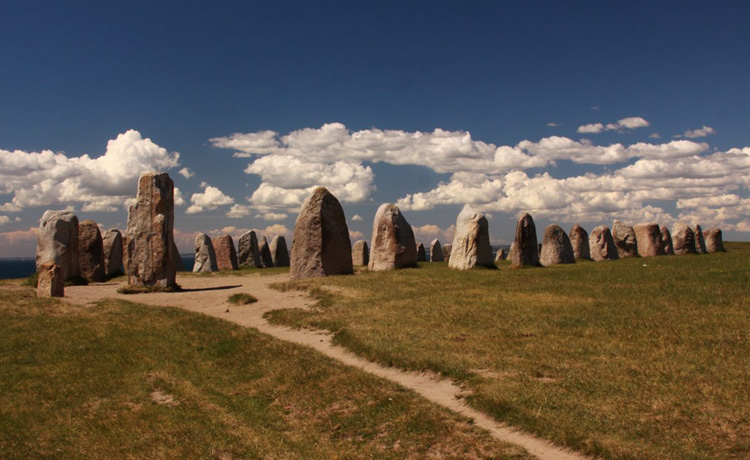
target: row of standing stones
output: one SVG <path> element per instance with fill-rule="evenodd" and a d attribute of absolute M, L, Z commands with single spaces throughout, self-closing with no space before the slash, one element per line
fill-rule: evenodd
<path fill-rule="evenodd" d="M 129 209 L 127 231 L 124 237 L 116 230 L 109 230 L 102 236 L 96 223 L 87 219 L 79 225 L 77 217 L 69 211 L 46 211 L 40 223 L 36 260 L 39 275 L 38 294 L 42 296 L 62 296 L 64 281 L 78 277 L 99 282 L 114 275 L 124 265 L 130 286 L 176 287 L 175 276 L 181 262 L 173 237 L 174 215 L 174 185 L 167 173 L 148 173 L 139 178 L 136 203 Z M 283 236 L 276 236 L 269 245 L 263 236 L 259 245 L 255 231 L 240 236 L 236 252 L 231 236 L 225 235 L 212 239 L 202 232 L 196 238 L 196 260 L 192 271 L 201 272 L 252 267 L 290 266 L 290 278 L 297 279 L 353 273 L 353 265 L 366 265 L 371 272 L 413 267 L 427 258 L 423 244 L 416 244 L 412 229 L 396 205 L 382 204 L 375 215 L 370 249 L 365 241 L 357 241 L 352 248 L 344 213 L 339 201 L 325 187 L 317 187 L 302 205 L 295 225 L 291 256 Z M 682 223 L 675 224 L 672 231 L 651 222 L 628 227 L 616 221 L 611 232 L 607 226 L 596 227 L 589 236 L 583 228 L 574 224 L 569 236 L 557 225 L 547 226 L 542 244 L 538 245 L 533 217 L 525 213 L 518 222 L 515 238 L 508 255 L 514 267 L 575 263 L 576 259 L 608 260 L 626 257 L 715 252 L 723 251 L 722 232 L 716 228 L 703 232 L 698 225 L 694 230 Z M 504 251 L 498 251 L 497 258 L 493 260 L 486 217 L 468 207 L 458 215 L 453 243 L 442 246 L 437 239 L 430 244 L 430 261 L 448 261 L 449 267 L 464 270 L 482 266 L 495 267 L 495 260 L 505 258 Z"/>

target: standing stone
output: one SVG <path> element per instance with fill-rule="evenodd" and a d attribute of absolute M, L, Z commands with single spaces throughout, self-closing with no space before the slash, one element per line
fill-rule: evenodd
<path fill-rule="evenodd" d="M 426 262 L 426 251 L 424 246 L 422 243 L 418 243 L 416 248 L 417 252 L 417 261 L 420 262 Z"/>
<path fill-rule="evenodd" d="M 183 264 L 181 255 L 178 249 L 174 240 L 173 239 L 170 252 L 170 256 L 176 271 L 178 272 L 185 271 L 184 264 Z"/>
<path fill-rule="evenodd" d="M 546 227 L 543 240 L 540 262 L 542 266 L 547 266 L 561 264 L 570 264 L 575 263 L 575 257 L 571 243 L 568 236 L 560 226 L 552 224 Z"/>
<path fill-rule="evenodd" d="M 446 244 L 442 246 L 443 261 L 444 260 L 445 262 L 449 262 L 452 250 L 452 244 Z"/>
<path fill-rule="evenodd" d="M 295 279 L 321 277 L 353 273 L 351 246 L 345 215 L 339 201 L 325 187 L 318 187 L 313 192 L 303 203 L 296 221 L 291 253 L 290 267 L 290 278 Z"/>
<path fill-rule="evenodd" d="M 290 264 L 289 258 L 289 254 L 286 243 L 285 238 L 280 235 L 276 235 L 272 240 L 269 246 L 273 264 L 276 267 L 288 267 Z"/>
<path fill-rule="evenodd" d="M 200 233 L 196 236 L 195 243 L 195 260 L 192 272 L 201 272 L 205 273 L 217 271 L 219 270 L 217 263 L 215 252 L 211 239 L 204 233 Z"/>
<path fill-rule="evenodd" d="M 509 248 L 508 254 L 507 258 L 512 261 L 514 256 L 514 254 L 516 247 L 515 242 L 512 242 Z"/>
<path fill-rule="evenodd" d="M 514 246 L 514 250 L 512 254 L 512 267 L 536 266 L 540 266 L 539 257 L 539 250 L 537 240 L 535 224 L 531 215 L 525 212 L 518 222 L 515 235 Z"/>
<path fill-rule="evenodd" d="M 623 258 L 634 257 L 638 255 L 638 246 L 635 232 L 633 227 L 623 224 L 619 221 L 615 219 L 612 231 L 611 233 L 618 252 L 619 258 Z"/>
<path fill-rule="evenodd" d="M 619 255 L 611 233 L 608 227 L 603 225 L 593 229 L 589 237 L 590 249 L 590 253 L 592 260 L 596 261 L 611 260 L 619 259 Z"/>
<path fill-rule="evenodd" d="M 39 298 L 50 297 L 64 297 L 64 283 L 62 270 L 58 265 L 51 261 L 47 261 L 40 265 L 38 269 L 38 282 L 36 291 Z"/>
<path fill-rule="evenodd" d="M 381 205 L 377 211 L 374 219 L 370 249 L 370 258 L 368 269 L 372 271 L 390 270 L 417 266 L 417 249 L 412 228 L 405 219 L 396 205 L 386 203 Z"/>
<path fill-rule="evenodd" d="M 239 266 L 238 265 L 237 257 L 232 238 L 230 235 L 222 235 L 212 239 L 212 242 L 216 259 L 216 263 L 219 270 L 238 270 Z"/>
<path fill-rule="evenodd" d="M 640 223 L 634 226 L 634 231 L 636 236 L 638 255 L 642 257 L 649 257 L 665 255 L 664 249 L 662 241 L 661 232 L 659 225 L 655 223 Z"/>
<path fill-rule="evenodd" d="M 723 241 L 722 230 L 718 228 L 711 228 L 704 232 L 703 233 L 705 241 L 706 252 L 709 253 L 724 252 Z"/>
<path fill-rule="evenodd" d="M 265 236 L 263 236 L 260 241 L 259 246 L 260 258 L 261 268 L 273 268 L 274 264 L 269 245 Z"/>
<path fill-rule="evenodd" d="M 140 177 L 135 205 L 130 208 L 128 217 L 127 236 L 128 268 L 127 267 L 128 284 L 132 286 L 176 287 L 175 268 L 170 256 L 173 239 L 174 211 L 174 184 L 167 173 L 149 173 Z"/>
<path fill-rule="evenodd" d="M 497 263 L 505 260 L 506 258 L 505 250 L 503 249 L 499 249 L 496 254 L 495 261 L 495 263 Z"/>
<path fill-rule="evenodd" d="M 430 245 L 430 262 L 440 262 L 444 261 L 443 250 L 440 241 L 437 239 L 433 239 Z"/>
<path fill-rule="evenodd" d="M 671 234 L 669 230 L 666 226 L 662 226 L 660 230 L 661 236 L 661 241 L 662 253 L 665 255 L 674 255 L 673 243 Z"/>
<path fill-rule="evenodd" d="M 573 251 L 575 259 L 591 259 L 590 250 L 589 236 L 585 229 L 576 223 L 571 229 L 569 237 Z"/>
<path fill-rule="evenodd" d="M 105 280 L 104 251 L 102 237 L 98 226 L 96 222 L 92 220 L 85 220 L 79 224 L 79 241 L 78 245 L 79 253 L 79 264 L 80 276 L 92 282 L 101 282 Z"/>
<path fill-rule="evenodd" d="M 678 222 L 673 225 L 671 234 L 672 238 L 674 254 L 677 255 L 691 254 L 695 253 L 695 239 L 693 231 L 689 226 L 681 222 Z"/>
<path fill-rule="evenodd" d="M 484 215 L 467 206 L 458 214 L 449 265 L 450 268 L 465 270 L 480 266 L 485 267 L 495 267 L 493 259 L 488 230 L 488 222 Z"/>
<path fill-rule="evenodd" d="M 695 250 L 696 254 L 703 254 L 707 253 L 707 250 L 702 230 L 700 225 L 696 225 L 693 231 L 694 232 Z"/>
<path fill-rule="evenodd" d="M 123 243 L 122 236 L 119 230 L 115 229 L 106 230 L 102 237 L 104 256 L 104 269 L 106 278 L 112 278 L 118 276 L 123 273 Z"/>
<path fill-rule="evenodd" d="M 369 250 L 367 242 L 364 240 L 359 240 L 353 244 L 352 251 L 353 265 L 358 266 L 364 266 L 368 265 L 369 261 Z"/>
<path fill-rule="evenodd" d="M 248 267 L 261 268 L 260 253 L 257 238 L 254 231 L 248 231 L 239 238 L 238 245 L 238 262 L 240 267 Z"/>
<path fill-rule="evenodd" d="M 47 262 L 54 262 L 62 271 L 63 280 L 66 281 L 80 276 L 78 256 L 78 244 L 79 224 L 78 219 L 72 212 L 47 210 L 42 217 L 40 223 L 36 253 L 36 266 L 38 271 L 41 265 Z"/>

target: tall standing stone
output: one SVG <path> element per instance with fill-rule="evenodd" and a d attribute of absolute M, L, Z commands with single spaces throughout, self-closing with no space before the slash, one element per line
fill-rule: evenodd
<path fill-rule="evenodd" d="M 506 258 L 506 254 L 504 249 L 498 249 L 497 253 L 496 251 L 495 263 L 497 263 L 505 260 Z"/>
<path fill-rule="evenodd" d="M 711 228 L 704 232 L 703 231 L 704 236 L 706 249 L 707 253 L 724 252 L 723 244 L 722 230 L 718 228 Z"/>
<path fill-rule="evenodd" d="M 239 238 L 238 245 L 238 262 L 240 267 L 248 267 L 261 268 L 260 253 L 256 233 L 253 231 L 248 231 Z"/>
<path fill-rule="evenodd" d="M 269 245 L 267 240 L 264 235 L 259 242 L 259 248 L 261 267 L 264 268 L 273 268 L 274 264 Z"/>
<path fill-rule="evenodd" d="M 674 251 L 671 233 L 670 233 L 669 229 L 665 226 L 661 226 L 660 231 L 661 236 L 660 241 L 661 241 L 662 253 L 665 255 L 674 255 Z"/>
<path fill-rule="evenodd" d="M 569 237 L 573 251 L 575 259 L 591 259 L 590 249 L 589 236 L 585 229 L 576 223 L 571 229 Z"/>
<path fill-rule="evenodd" d="M 232 237 L 229 235 L 221 235 L 212 239 L 212 242 L 215 254 L 217 267 L 221 270 L 236 270 L 239 268 L 237 260 L 237 257 Z"/>
<path fill-rule="evenodd" d="M 465 270 L 480 266 L 485 267 L 494 267 L 488 229 L 488 222 L 484 215 L 466 206 L 459 214 L 456 221 L 456 230 L 454 236 L 449 264 L 450 268 Z"/>
<path fill-rule="evenodd" d="M 351 243 L 344 213 L 339 201 L 325 187 L 318 187 L 313 192 L 303 203 L 296 221 L 290 261 L 290 278 L 295 279 L 321 277 L 353 273 Z"/>
<path fill-rule="evenodd" d="M 443 261 L 444 260 L 445 262 L 449 262 L 452 250 L 452 244 L 446 244 L 442 246 Z"/>
<path fill-rule="evenodd" d="M 102 237 L 104 256 L 105 278 L 112 278 L 123 273 L 123 243 L 122 236 L 119 230 L 115 229 L 106 230 Z"/>
<path fill-rule="evenodd" d="M 707 253 L 707 250 L 702 230 L 700 225 L 696 225 L 693 231 L 694 232 L 695 250 L 696 254 L 703 254 Z"/>
<path fill-rule="evenodd" d="M 440 241 L 437 239 L 433 239 L 430 245 L 430 262 L 440 262 L 444 261 L 443 250 Z"/>
<path fill-rule="evenodd" d="M 92 220 L 85 220 L 79 224 L 79 240 L 78 244 L 79 256 L 79 268 L 81 277 L 93 282 L 101 282 L 105 280 L 104 251 L 102 237 L 98 226 L 96 222 Z"/>
<path fill-rule="evenodd" d="M 572 245 L 568 236 L 560 226 L 552 224 L 546 227 L 543 239 L 540 261 L 541 265 L 546 266 L 561 264 L 570 264 L 575 263 L 575 258 Z"/>
<path fill-rule="evenodd" d="M 64 297 L 64 282 L 61 268 L 52 261 L 48 261 L 41 264 L 38 269 L 38 278 L 36 291 L 39 298 L 52 297 Z"/>
<path fill-rule="evenodd" d="M 78 219 L 72 212 L 47 210 L 42 216 L 39 229 L 36 253 L 36 266 L 38 271 L 40 266 L 46 262 L 53 262 L 62 270 L 62 276 L 65 281 L 80 276 L 78 256 L 78 242 L 79 224 Z"/>
<path fill-rule="evenodd" d="M 593 229 L 589 237 L 590 249 L 590 253 L 592 260 L 596 261 L 611 260 L 619 259 L 618 251 L 609 228 L 603 224 Z"/>
<path fill-rule="evenodd" d="M 694 254 L 696 246 L 695 243 L 694 231 L 687 225 L 681 222 L 678 222 L 673 225 L 671 234 L 672 236 L 674 255 Z"/>
<path fill-rule="evenodd" d="M 634 226 L 634 231 L 636 236 L 638 255 L 642 257 L 649 257 L 665 255 L 662 241 L 661 232 L 659 225 L 655 223 L 640 223 Z"/>
<path fill-rule="evenodd" d="M 218 271 L 219 269 L 217 263 L 215 252 L 211 239 L 204 233 L 200 233 L 196 235 L 195 244 L 195 257 L 193 269 L 192 271 L 205 273 Z"/>
<path fill-rule="evenodd" d="M 353 244 L 352 250 L 353 266 L 367 266 L 369 262 L 369 250 L 367 242 L 364 240 L 359 240 Z"/>
<path fill-rule="evenodd" d="M 518 222 L 515 235 L 514 245 L 514 249 L 512 253 L 512 267 L 536 266 L 540 266 L 539 257 L 539 250 L 537 240 L 535 224 L 531 215 L 525 212 Z"/>
<path fill-rule="evenodd" d="M 290 265 L 289 254 L 284 236 L 278 235 L 274 237 L 269 245 L 269 249 L 271 254 L 273 265 L 276 267 L 287 267 Z"/>
<path fill-rule="evenodd" d="M 183 264 L 181 255 L 174 240 L 173 239 L 172 244 L 170 251 L 170 256 L 176 271 L 178 272 L 185 271 L 184 264 Z"/>
<path fill-rule="evenodd" d="M 426 251 L 424 246 L 423 243 L 418 243 L 416 248 L 417 252 L 417 261 L 420 262 L 426 262 Z"/>
<path fill-rule="evenodd" d="M 412 228 L 403 216 L 396 205 L 386 203 L 379 207 L 374 218 L 370 251 L 370 258 L 368 269 L 372 271 L 390 270 L 417 266 L 417 249 Z"/>
<path fill-rule="evenodd" d="M 634 257 L 638 255 L 638 245 L 635 232 L 633 227 L 623 224 L 619 221 L 615 219 L 612 231 L 612 236 L 620 258 Z"/>
<path fill-rule="evenodd" d="M 174 264 L 170 255 L 173 239 L 174 211 L 174 184 L 167 173 L 148 173 L 140 177 L 135 205 L 130 208 L 128 217 L 127 236 L 128 268 L 127 267 L 128 284 L 132 286 L 176 287 L 176 274 Z"/>

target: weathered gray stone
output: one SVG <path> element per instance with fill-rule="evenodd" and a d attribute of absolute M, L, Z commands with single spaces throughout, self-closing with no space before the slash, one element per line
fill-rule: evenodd
<path fill-rule="evenodd" d="M 260 253 L 256 233 L 253 231 L 249 231 L 241 236 L 238 241 L 238 262 L 240 267 L 248 267 L 261 268 Z"/>
<path fill-rule="evenodd" d="M 38 268 L 38 282 L 36 290 L 37 296 L 40 298 L 51 297 L 64 297 L 64 282 L 62 270 L 58 265 L 51 261 L 48 261 L 41 264 Z"/>
<path fill-rule="evenodd" d="M 305 201 L 302 206 L 295 225 L 294 236 L 291 250 L 290 271 L 290 278 L 296 279 L 348 274 L 353 274 L 351 243 L 344 213 L 339 201 L 325 187 L 317 187 Z"/>
<path fill-rule="evenodd" d="M 660 239 L 662 251 L 663 255 L 674 255 L 674 252 L 671 234 L 669 230 L 665 225 L 660 228 L 660 232 L 661 236 Z"/>
<path fill-rule="evenodd" d="M 440 241 L 437 239 L 433 239 L 430 245 L 430 262 L 440 262 L 444 261 L 443 250 Z"/>
<path fill-rule="evenodd" d="M 269 245 L 269 248 L 272 259 L 273 265 L 276 267 L 287 267 L 290 265 L 289 254 L 284 236 L 278 235 L 274 237 Z"/>
<path fill-rule="evenodd" d="M 398 269 L 417 266 L 417 251 L 413 231 L 411 227 L 401 213 L 398 207 L 392 204 L 384 204 L 379 207 L 374 218 L 370 251 L 370 260 L 367 268 L 372 271 L 378 271 Z"/>
<path fill-rule="evenodd" d="M 426 251 L 424 246 L 422 243 L 418 243 L 416 248 L 417 252 L 417 261 L 420 262 L 426 262 Z"/>
<path fill-rule="evenodd" d="M 506 260 L 507 255 L 506 254 L 504 249 L 498 249 L 498 250 L 496 253 L 495 261 L 496 263 L 499 262 Z"/>
<path fill-rule="evenodd" d="M 640 223 L 634 226 L 634 230 L 636 237 L 638 254 L 642 257 L 649 257 L 665 255 L 661 235 L 661 231 L 659 225 L 655 223 Z"/>
<path fill-rule="evenodd" d="M 707 254 L 708 253 L 724 252 L 723 243 L 723 239 L 722 230 L 718 228 L 711 228 L 704 232 L 703 232 Z"/>
<path fill-rule="evenodd" d="M 697 226 L 693 229 L 695 245 L 695 252 L 698 254 L 706 254 L 707 250 L 702 230 L 700 225 L 695 225 Z"/>
<path fill-rule="evenodd" d="M 174 211 L 174 184 L 167 173 L 149 173 L 140 177 L 135 205 L 129 209 L 127 232 L 127 245 L 128 259 L 127 272 L 129 285 L 134 286 L 176 287 L 176 274 L 173 261 L 170 256 L 173 239 Z"/>
<path fill-rule="evenodd" d="M 216 259 L 216 263 L 219 270 L 238 270 L 239 267 L 232 237 L 229 235 L 221 235 L 212 239 L 212 243 Z"/>
<path fill-rule="evenodd" d="M 78 247 L 80 276 L 92 282 L 101 282 L 105 280 L 104 254 L 103 241 L 99 228 L 96 222 L 92 220 L 85 220 L 79 224 L 79 238 Z"/>
<path fill-rule="evenodd" d="M 532 216 L 526 213 L 519 219 L 516 230 L 512 256 L 512 267 L 539 266 L 539 249 L 537 241 L 536 230 Z"/>
<path fill-rule="evenodd" d="M 540 259 L 541 266 L 547 266 L 561 264 L 570 264 L 575 263 L 575 258 L 572 246 L 568 236 L 560 226 L 554 224 L 547 226 L 544 234 Z"/>
<path fill-rule="evenodd" d="M 675 255 L 694 254 L 696 246 L 695 243 L 694 231 L 687 225 L 681 222 L 678 222 L 673 225 L 671 233 L 674 253 Z"/>
<path fill-rule="evenodd" d="M 259 247 L 261 266 L 263 268 L 270 268 L 274 267 L 274 264 L 269 245 L 267 239 L 263 235 L 259 243 Z"/>
<path fill-rule="evenodd" d="M 177 272 L 184 271 L 185 270 L 181 255 L 174 240 L 173 240 L 170 252 L 170 257 Z"/>
<path fill-rule="evenodd" d="M 575 259 L 591 259 L 590 250 L 589 236 L 585 229 L 576 223 L 571 229 L 569 237 L 573 251 Z"/>
<path fill-rule="evenodd" d="M 205 233 L 200 233 L 196 236 L 195 243 L 195 251 L 196 253 L 192 272 L 201 272 L 205 273 L 218 271 L 219 269 L 217 263 L 215 252 L 212 241 Z"/>
<path fill-rule="evenodd" d="M 509 248 L 507 259 L 512 261 L 514 256 L 514 251 L 515 253 L 516 247 L 515 242 L 512 242 Z"/>
<path fill-rule="evenodd" d="M 634 257 L 638 255 L 638 248 L 636 235 L 633 227 L 623 224 L 619 221 L 615 220 L 611 234 L 618 252 L 619 258 L 623 258 Z"/>
<path fill-rule="evenodd" d="M 120 231 L 116 229 L 106 230 L 102 237 L 104 256 L 105 278 L 112 278 L 121 275 L 123 272 L 123 240 Z"/>
<path fill-rule="evenodd" d="M 593 261 L 614 260 L 619 259 L 619 255 L 611 233 L 608 227 L 604 225 L 594 228 L 589 236 L 590 251 L 590 255 Z"/>
<path fill-rule="evenodd" d="M 78 219 L 72 212 L 47 210 L 42 217 L 40 223 L 36 253 L 36 265 L 37 269 L 46 262 L 54 262 L 62 271 L 64 281 L 80 276 L 78 256 L 78 242 L 79 224 Z"/>
<path fill-rule="evenodd" d="M 466 206 L 459 214 L 456 221 L 456 227 L 449 264 L 450 268 L 465 270 L 477 267 L 495 267 L 492 256 L 492 249 L 490 243 L 488 229 L 488 222 L 484 215 Z"/>
<path fill-rule="evenodd" d="M 367 266 L 369 262 L 369 250 L 367 242 L 364 240 L 359 240 L 355 242 L 352 248 L 353 265 L 358 266 Z"/>
<path fill-rule="evenodd" d="M 444 260 L 445 262 L 449 262 L 452 250 L 452 244 L 446 244 L 442 246 L 443 261 Z"/>

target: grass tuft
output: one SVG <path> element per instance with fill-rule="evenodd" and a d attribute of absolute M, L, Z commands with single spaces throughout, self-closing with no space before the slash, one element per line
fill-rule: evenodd
<path fill-rule="evenodd" d="M 247 293 L 237 293 L 232 295 L 228 297 L 228 302 L 235 305 L 246 305 L 254 303 L 258 301 L 258 299 L 252 295 Z"/>
<path fill-rule="evenodd" d="M 167 287 L 157 286 L 128 286 L 130 285 L 118 288 L 117 292 L 123 294 L 133 294 L 156 293 L 167 293 L 180 292 L 181 288 L 179 285 Z"/>

